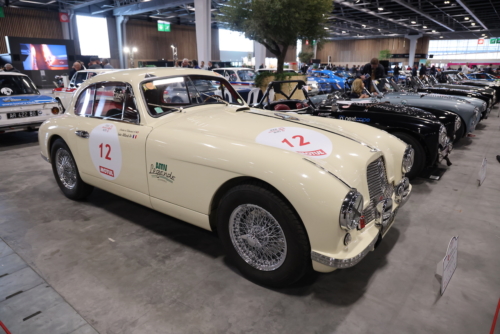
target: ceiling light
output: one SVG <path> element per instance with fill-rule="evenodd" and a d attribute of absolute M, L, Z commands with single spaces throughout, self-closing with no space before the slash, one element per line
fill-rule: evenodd
<path fill-rule="evenodd" d="M 383 11 L 383 8 L 381 7 L 378 8 L 379 11 Z"/>
<path fill-rule="evenodd" d="M 489 36 L 484 36 L 485 39 L 489 38 L 487 37 Z"/>
<path fill-rule="evenodd" d="M 342 31 L 342 33 L 346 33 L 346 31 Z"/>
<path fill-rule="evenodd" d="M 443 36 L 438 37 L 441 38 L 443 38 Z"/>
<path fill-rule="evenodd" d="M 473 22 L 470 24 L 473 26 L 475 26 L 475 23 Z"/>
<path fill-rule="evenodd" d="M 465 20 L 469 20 L 469 17 L 465 17 Z"/>
<path fill-rule="evenodd" d="M 325 30 L 328 30 L 328 27 L 324 27 Z"/>
<path fill-rule="evenodd" d="M 416 21 L 411 21 L 412 24 L 416 24 Z"/>
<path fill-rule="evenodd" d="M 437 31 L 433 30 L 431 31 L 434 33 Z"/>
<path fill-rule="evenodd" d="M 366 28 L 366 25 L 363 24 L 362 27 L 365 28 Z"/>
<path fill-rule="evenodd" d="M 449 1 L 444 1 L 444 4 L 449 4 L 451 2 Z"/>
<path fill-rule="evenodd" d="M 423 26 L 424 29 L 427 29 L 427 26 Z"/>
<path fill-rule="evenodd" d="M 487 34 L 483 33 L 482 36 L 485 36 Z"/>

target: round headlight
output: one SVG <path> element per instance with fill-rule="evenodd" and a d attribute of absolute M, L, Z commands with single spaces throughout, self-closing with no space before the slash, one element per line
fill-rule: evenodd
<path fill-rule="evenodd" d="M 461 125 L 461 120 L 459 116 L 456 116 L 455 125 L 455 131 L 458 131 L 460 129 Z"/>
<path fill-rule="evenodd" d="M 59 108 L 57 107 L 53 107 L 51 110 L 52 114 L 56 115 L 59 114 Z"/>
<path fill-rule="evenodd" d="M 405 150 L 403 157 L 402 166 L 402 173 L 404 174 L 408 173 L 411 169 L 413 165 L 414 161 L 414 150 L 409 144 Z"/>
<path fill-rule="evenodd" d="M 363 211 L 363 196 L 354 188 L 349 191 L 349 192 L 344 199 L 341 208 L 340 215 L 339 219 L 341 228 L 345 230 L 351 230 L 357 228 Z"/>

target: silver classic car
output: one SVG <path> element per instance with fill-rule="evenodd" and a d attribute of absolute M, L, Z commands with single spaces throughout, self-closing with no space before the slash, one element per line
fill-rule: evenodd
<path fill-rule="evenodd" d="M 392 80 L 384 79 L 379 80 L 373 80 L 376 93 L 372 94 L 371 99 L 381 102 L 388 102 L 392 104 L 400 104 L 415 107 L 430 108 L 454 112 L 460 117 L 462 123 L 461 127 L 457 132 L 457 140 L 469 133 L 473 132 L 480 119 L 482 110 L 486 110 L 486 103 L 480 100 L 481 106 L 476 106 L 471 102 L 465 99 L 452 96 L 438 94 L 418 93 L 402 92 L 398 86 Z"/>

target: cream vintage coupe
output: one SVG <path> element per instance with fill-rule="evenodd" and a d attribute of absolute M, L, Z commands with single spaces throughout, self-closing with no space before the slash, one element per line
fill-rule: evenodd
<path fill-rule="evenodd" d="M 340 120 L 326 119 L 249 108 L 226 80 L 207 71 L 187 69 L 138 69 L 104 73 L 85 81 L 77 91 L 66 113 L 45 122 L 40 128 L 39 137 L 42 157 L 52 164 L 53 172 L 60 189 L 70 199 L 78 200 L 90 195 L 94 186 L 218 234 L 230 258 L 244 276 L 258 283 L 276 287 L 287 286 L 300 278 L 311 268 L 322 273 L 355 265 L 380 242 L 394 222 L 396 213 L 409 197 L 411 187 L 405 175 L 413 165 L 413 149 L 388 133 L 365 125 Z M 174 92 L 190 98 L 180 101 L 170 96 Z"/>

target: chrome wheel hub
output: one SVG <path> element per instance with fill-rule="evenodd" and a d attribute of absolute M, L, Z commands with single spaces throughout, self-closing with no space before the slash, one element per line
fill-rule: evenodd
<path fill-rule="evenodd" d="M 285 236 L 281 227 L 275 218 L 266 210 L 256 205 L 248 204 L 243 204 L 234 209 L 230 217 L 229 225 L 230 237 L 233 245 L 242 259 L 254 268 L 264 271 L 271 271 L 279 268 L 283 263 L 286 257 L 287 251 L 287 245 Z"/>
<path fill-rule="evenodd" d="M 56 153 L 55 158 L 56 168 L 58 176 L 61 182 L 65 188 L 69 189 L 73 189 L 76 185 L 76 167 L 72 158 L 68 151 L 63 148 L 59 148 Z"/>

